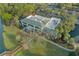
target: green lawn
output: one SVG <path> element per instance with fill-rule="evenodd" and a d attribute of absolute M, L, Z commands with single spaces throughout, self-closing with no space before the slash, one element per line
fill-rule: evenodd
<path fill-rule="evenodd" d="M 14 29 L 9 27 L 4 27 L 4 34 L 3 32 L 4 39 L 4 43 L 6 48 L 10 50 L 14 49 L 17 45 L 18 44 L 16 40 L 16 32 L 11 30 Z"/>
<path fill-rule="evenodd" d="M 29 39 L 33 39 L 31 40 L 33 41 L 29 42 L 29 49 L 27 50 L 21 49 L 20 51 L 16 51 L 16 54 L 14 55 L 19 56 L 35 56 L 33 55 L 37 56 L 40 55 L 38 56 L 43 55 L 69 55 L 69 52 L 57 46 L 46 41 L 44 40 L 47 39 L 43 37 L 36 34 L 32 35 L 31 36 L 31 37 L 26 38 Z M 18 44 L 17 40 L 16 39 L 17 34 L 16 34 L 18 30 L 15 28 L 9 27 L 5 27 L 4 30 L 4 34 L 3 32 L 4 38 L 4 43 L 6 48 L 10 50 L 12 50 L 16 48 Z"/>
<path fill-rule="evenodd" d="M 26 51 L 22 50 L 16 52 L 16 56 L 25 56 L 26 55 Z"/>
<path fill-rule="evenodd" d="M 33 55 L 37 56 L 36 55 L 32 53 L 28 50 L 23 50 L 23 49 L 19 51 L 17 51 L 15 55 L 18 56 L 35 56 Z"/>

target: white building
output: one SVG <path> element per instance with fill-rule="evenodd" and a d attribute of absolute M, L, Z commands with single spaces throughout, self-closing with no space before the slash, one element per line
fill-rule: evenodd
<path fill-rule="evenodd" d="M 42 32 L 44 29 L 49 28 L 46 30 L 51 29 L 54 30 L 58 25 L 60 23 L 60 19 L 57 18 L 54 18 L 52 17 L 52 18 L 43 17 L 38 15 L 31 15 L 25 18 L 25 19 L 21 20 L 22 24 L 25 25 L 26 23 L 27 27 L 25 26 L 24 29 L 28 28 L 29 26 L 32 27 L 32 30 L 33 30 L 33 28 L 37 30 L 37 29 L 40 29 Z M 29 29 L 30 30 L 31 28 Z M 31 26 L 30 26 L 31 25 Z"/>

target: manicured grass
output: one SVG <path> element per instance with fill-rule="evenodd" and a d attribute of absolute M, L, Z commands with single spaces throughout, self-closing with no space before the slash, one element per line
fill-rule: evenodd
<path fill-rule="evenodd" d="M 5 27 L 4 29 L 4 33 L 3 34 L 5 47 L 10 50 L 14 49 L 17 45 L 16 36 L 16 32 L 11 30 L 14 28 Z"/>
<path fill-rule="evenodd" d="M 23 49 L 19 51 L 17 51 L 15 55 L 18 56 L 32 56 L 36 55 L 32 53 L 28 50 L 23 50 Z"/>
<path fill-rule="evenodd" d="M 28 42 L 29 44 L 29 49 L 27 50 L 22 49 L 18 51 L 17 50 L 15 55 L 18 56 L 37 56 L 40 55 L 38 56 L 43 55 L 56 55 L 54 56 L 58 55 L 62 55 L 60 56 L 65 55 L 69 55 L 69 52 L 55 45 L 48 43 L 50 42 L 45 41 L 46 38 L 43 37 L 36 34 L 32 35 L 31 36 L 31 37 L 26 38 L 28 39 L 32 39 L 32 41 Z M 4 43 L 6 48 L 10 50 L 12 50 L 16 47 L 17 47 L 18 44 L 16 38 L 17 34 L 16 34 L 18 30 L 14 28 L 7 27 L 6 26 L 3 34 L 4 36 Z"/>
<path fill-rule="evenodd" d="M 26 55 L 26 51 L 22 50 L 18 51 L 17 51 L 15 55 L 18 56 L 25 56 Z"/>

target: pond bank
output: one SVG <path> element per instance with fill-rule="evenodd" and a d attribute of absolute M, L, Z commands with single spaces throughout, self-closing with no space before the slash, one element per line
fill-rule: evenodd
<path fill-rule="evenodd" d="M 3 28 L 2 19 L 0 17 L 0 53 L 4 52 L 6 49 L 4 45 L 3 38 Z"/>

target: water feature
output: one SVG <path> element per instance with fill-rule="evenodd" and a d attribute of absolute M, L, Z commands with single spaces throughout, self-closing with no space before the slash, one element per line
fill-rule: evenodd
<path fill-rule="evenodd" d="M 75 28 L 74 30 L 70 32 L 71 37 L 73 37 L 74 38 L 76 43 L 79 43 L 79 24 L 77 24 L 76 23 Z"/>
<path fill-rule="evenodd" d="M 4 45 L 3 38 L 3 34 L 2 36 L 3 30 L 3 26 L 1 16 L 0 19 L 0 53 L 4 52 L 6 49 Z"/>
<path fill-rule="evenodd" d="M 79 24 L 76 24 L 75 27 L 75 29 L 71 32 L 70 33 L 71 36 L 74 37 L 79 36 Z"/>

